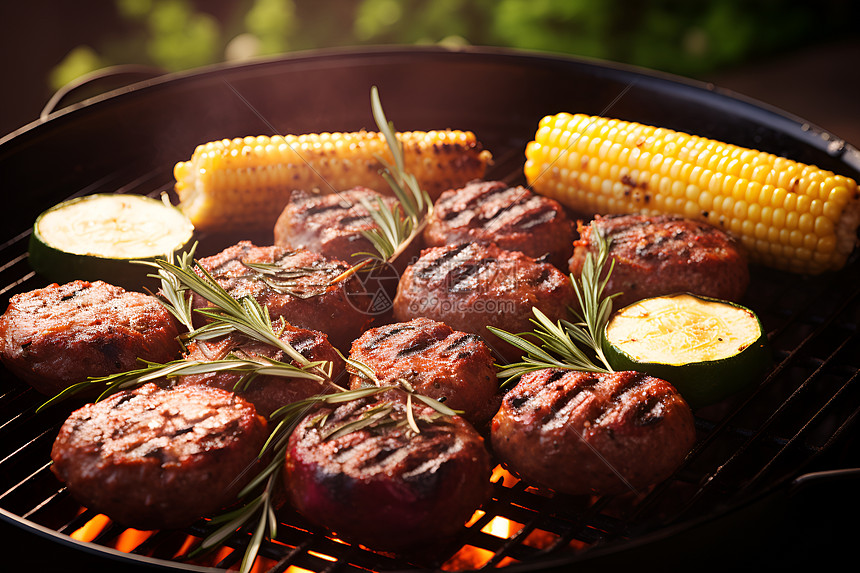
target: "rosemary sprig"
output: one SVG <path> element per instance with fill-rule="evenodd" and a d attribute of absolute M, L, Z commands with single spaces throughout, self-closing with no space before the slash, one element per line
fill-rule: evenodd
<path fill-rule="evenodd" d="M 236 389 L 246 384 L 254 377 L 263 375 L 307 379 L 323 382 L 326 378 L 315 371 L 319 368 L 326 366 L 326 362 L 309 362 L 304 368 L 272 359 L 259 356 L 242 356 L 232 353 L 221 360 L 203 361 L 184 359 L 163 363 L 145 361 L 142 368 L 101 377 L 92 377 L 85 381 L 70 386 L 41 405 L 39 410 L 82 391 L 95 387 L 105 387 L 96 400 L 101 400 L 110 395 L 123 390 L 136 387 L 160 378 L 171 378 L 189 375 L 226 371 L 242 373 Z"/>
<path fill-rule="evenodd" d="M 407 421 L 395 419 L 390 414 L 395 410 L 389 402 L 382 402 L 359 418 L 324 430 L 322 439 L 331 439 L 367 427 L 394 424 L 408 424 L 413 432 L 420 433 L 420 428 L 412 412 L 412 398 L 416 397 L 436 410 L 433 416 L 423 416 L 418 420 L 428 423 L 436 423 L 441 419 L 458 413 L 432 398 L 417 394 L 408 382 L 403 381 L 397 386 L 371 386 L 328 394 L 321 394 L 285 405 L 272 413 L 269 420 L 279 420 L 260 452 L 259 457 L 263 457 L 267 451 L 272 451 L 272 461 L 238 494 L 238 501 L 253 495 L 265 482 L 264 490 L 237 508 L 215 517 L 209 522 L 215 528 L 188 557 L 192 557 L 216 548 L 237 530 L 247 527 L 253 527 L 251 538 L 245 550 L 239 573 L 247 573 L 253 565 L 263 540 L 273 538 L 276 534 L 277 524 L 272 503 L 272 493 L 276 483 L 280 483 L 289 437 L 295 427 L 313 407 L 322 404 L 340 404 L 389 391 L 401 391 L 407 393 Z M 362 374 L 368 373 L 375 379 L 371 369 L 359 362 L 348 359 L 348 366 L 359 369 Z M 312 421 L 322 429 L 327 421 L 327 416 L 321 415 Z"/>
<path fill-rule="evenodd" d="M 574 325 L 566 324 L 565 328 L 570 335 L 582 344 L 592 349 L 602 364 L 611 372 L 612 370 L 603 352 L 604 328 L 612 313 L 612 299 L 621 294 L 620 292 L 604 297 L 603 292 L 613 270 L 615 261 L 611 261 L 605 276 L 600 278 L 609 256 L 610 241 L 601 234 L 595 225 L 591 226 L 590 238 L 598 245 L 596 261 L 591 252 L 587 253 L 580 280 L 571 279 L 582 313 L 574 310 L 574 314 L 580 321 Z"/>
<path fill-rule="evenodd" d="M 147 276 L 160 279 L 161 287 L 160 296 L 156 297 L 159 303 L 163 306 L 190 332 L 194 330 L 193 322 L 192 303 L 191 297 L 187 296 L 187 288 L 181 284 L 176 276 L 163 268 L 157 262 L 149 261 L 132 261 L 136 263 L 154 267 L 158 269 L 156 274 Z M 179 268 L 189 268 L 198 244 L 195 242 L 188 251 L 180 253 Z M 168 252 L 165 259 L 169 264 L 174 264 L 174 252 Z"/>
<path fill-rule="evenodd" d="M 374 119 L 390 150 L 394 161 L 393 165 L 380 156 L 376 156 L 383 166 L 382 175 L 387 181 L 400 204 L 392 208 L 379 199 L 374 202 L 365 198 L 360 201 L 367 210 L 378 228 L 361 232 L 373 245 L 382 260 L 389 260 L 397 253 L 399 248 L 411 240 L 420 229 L 422 221 L 432 211 L 433 205 L 429 194 L 421 189 L 416 177 L 412 174 L 406 171 L 402 142 L 397 139 L 393 122 L 387 120 L 382 107 L 377 88 L 373 86 L 371 90 L 371 103 Z"/>
<path fill-rule="evenodd" d="M 202 276 L 198 275 L 191 267 L 186 257 L 179 266 L 161 259 L 155 261 L 162 269 L 174 276 L 178 284 L 183 288 L 191 290 L 216 306 L 207 308 L 198 308 L 197 312 L 213 321 L 191 333 L 190 338 L 202 338 L 222 335 L 231 329 L 239 331 L 253 339 L 275 347 L 279 349 L 301 366 L 307 366 L 310 362 L 289 344 L 281 339 L 273 328 L 267 309 L 263 307 L 249 294 L 236 300 L 222 287 L 215 280 L 206 270 L 201 268 Z"/>
<path fill-rule="evenodd" d="M 503 365 L 497 375 L 504 379 L 503 386 L 525 373 L 546 368 L 558 368 L 589 372 L 613 372 L 603 352 L 603 330 L 612 312 L 612 299 L 619 293 L 604 297 L 603 293 L 614 266 L 614 260 L 602 279 L 603 270 L 609 257 L 609 241 L 592 226 L 591 239 L 599 246 L 596 258 L 590 252 L 586 255 L 580 279 L 570 277 L 581 311 L 570 308 L 570 312 L 577 318 L 577 322 L 561 320 L 554 323 L 536 307 L 532 309 L 535 318 L 529 320 L 536 326 L 532 332 L 515 334 L 490 326 L 486 327 L 500 338 L 523 352 L 521 362 Z"/>
<path fill-rule="evenodd" d="M 271 289 L 297 298 L 304 299 L 310 298 L 324 294 L 335 282 L 331 280 L 314 284 L 300 284 L 296 279 L 310 276 L 314 274 L 323 273 L 329 275 L 336 276 L 342 272 L 340 268 L 333 265 L 313 267 L 301 267 L 286 269 L 275 263 L 256 263 L 242 260 L 243 265 L 254 271 L 260 279 Z"/>

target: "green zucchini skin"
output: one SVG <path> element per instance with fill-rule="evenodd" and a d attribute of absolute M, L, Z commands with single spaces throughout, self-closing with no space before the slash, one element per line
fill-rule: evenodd
<path fill-rule="evenodd" d="M 157 258 L 164 258 L 164 253 L 147 257 L 138 257 L 130 258 L 105 256 L 94 254 L 77 254 L 49 244 L 40 233 L 39 226 L 42 219 L 45 215 L 74 203 L 96 198 L 98 196 L 85 196 L 57 204 L 39 215 L 33 225 L 28 246 L 28 264 L 35 273 L 50 282 L 62 284 L 75 280 L 95 281 L 100 280 L 128 290 L 149 291 L 155 292 L 160 285 L 158 280 L 148 276 L 156 271 L 153 267 L 131 261 L 153 261 Z M 179 254 L 195 240 L 197 233 L 189 223 L 190 232 L 186 240 L 179 242 L 173 250 L 174 255 Z M 155 199 L 140 196 L 141 200 L 155 202 Z"/>
<path fill-rule="evenodd" d="M 92 282 L 99 280 L 131 290 L 157 289 L 158 280 L 146 276 L 156 271 L 151 267 L 131 262 L 131 259 L 117 259 L 100 257 L 93 255 L 80 255 L 66 252 L 41 242 L 34 231 L 30 238 L 29 251 L 29 265 L 39 275 L 49 281 L 61 284 L 80 279 Z M 152 261 L 154 257 L 146 259 Z"/>
<path fill-rule="evenodd" d="M 632 370 L 642 372 L 667 381 L 677 389 L 691 408 L 695 409 L 722 401 L 763 380 L 773 363 L 772 352 L 767 336 L 760 319 L 751 309 L 735 303 L 692 294 L 690 296 L 706 301 L 724 304 L 740 308 L 752 313 L 758 324 L 760 335 L 754 342 L 739 353 L 728 358 L 677 365 L 654 362 L 641 361 L 631 356 L 610 341 L 604 328 L 603 349 L 607 359 L 614 370 L 619 371 Z M 659 299 L 676 295 L 668 295 Z"/>

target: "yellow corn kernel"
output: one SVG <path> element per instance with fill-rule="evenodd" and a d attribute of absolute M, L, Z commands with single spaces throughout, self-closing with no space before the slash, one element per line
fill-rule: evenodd
<path fill-rule="evenodd" d="M 589 146 L 579 148 L 583 165 L 593 160 L 613 164 L 608 169 L 599 167 L 584 178 L 579 166 L 573 165 L 564 180 L 549 168 L 551 151 L 564 136 L 550 137 L 546 130 L 538 129 L 534 140 L 527 145 L 524 172 L 528 182 L 535 191 L 554 197 L 575 211 L 583 214 L 638 213 L 661 213 L 681 215 L 709 222 L 733 234 L 750 249 L 750 261 L 781 269 L 813 274 L 842 268 L 857 245 L 857 230 L 860 225 L 860 191 L 855 180 L 786 158 L 701 137 L 630 122 L 580 114 L 562 113 L 542 119 L 541 124 L 563 125 L 571 142 L 588 132 Z M 598 157 L 592 150 L 613 150 Z M 609 202 L 604 194 L 611 194 L 613 201 Z M 611 121 L 612 129 L 602 129 Z"/>
<path fill-rule="evenodd" d="M 390 164 L 393 160 L 383 135 L 377 132 L 360 131 L 348 133 L 329 133 L 248 137 L 208 142 L 197 147 L 189 160 L 177 163 L 174 169 L 175 189 L 179 198 L 179 207 L 199 230 L 214 231 L 272 227 L 293 191 L 300 190 L 325 193 L 344 190 L 357 186 L 366 186 L 383 193 L 390 192 L 390 186 L 382 176 L 380 157 Z M 482 178 L 491 159 L 490 151 L 483 150 L 473 133 L 453 130 L 404 132 L 396 134 L 403 147 L 406 170 L 416 177 L 421 187 L 434 199 L 445 190 L 459 187 L 476 178 Z M 558 147 L 547 147 L 545 151 L 558 155 Z M 542 132 L 548 138 L 553 130 L 542 127 Z M 553 137 L 558 138 L 563 132 L 560 128 Z"/>

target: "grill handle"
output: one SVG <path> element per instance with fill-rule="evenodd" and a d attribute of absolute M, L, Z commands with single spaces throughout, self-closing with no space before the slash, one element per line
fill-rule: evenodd
<path fill-rule="evenodd" d="M 856 515 L 860 508 L 860 496 L 856 495 L 860 487 L 860 467 L 848 467 L 848 468 L 825 470 L 812 472 L 797 476 L 787 485 L 785 498 L 798 515 L 824 517 L 839 510 L 845 514 Z M 821 523 L 821 519 L 807 518 L 806 521 Z"/>
<path fill-rule="evenodd" d="M 73 103 L 142 81 L 154 79 L 165 74 L 165 70 L 155 67 L 136 64 L 125 64 L 106 67 L 84 75 L 68 83 L 55 92 L 40 113 L 40 121 L 46 121 L 52 113 Z"/>
<path fill-rule="evenodd" d="M 792 481 L 790 487 L 792 495 L 811 487 L 822 487 L 833 484 L 835 482 L 841 484 L 846 480 L 860 480 L 860 468 L 845 468 L 841 469 L 827 470 L 809 473 L 799 476 Z"/>

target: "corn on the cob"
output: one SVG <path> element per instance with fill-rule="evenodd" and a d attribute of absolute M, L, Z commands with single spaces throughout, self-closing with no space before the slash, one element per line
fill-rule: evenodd
<path fill-rule="evenodd" d="M 617 213 L 676 214 L 711 223 L 740 239 L 749 254 L 751 262 L 794 272 L 814 274 L 843 267 L 858 242 L 857 231 L 860 220 L 860 191 L 855 180 L 789 159 L 672 130 L 596 116 L 562 113 L 541 119 L 534 140 L 527 145 L 524 172 L 529 183 L 537 192 L 553 197 L 578 212 L 589 215 Z"/>
<path fill-rule="evenodd" d="M 377 132 L 361 132 L 249 137 L 215 141 L 198 146 L 189 161 L 180 162 L 174 167 L 175 189 L 180 200 L 179 207 L 201 230 L 225 230 L 272 227 L 294 189 L 324 193 L 343 190 L 362 185 L 384 193 L 390 192 L 390 186 L 379 173 L 383 166 L 376 157 L 382 156 L 390 165 L 393 160 L 383 135 Z M 491 158 L 490 152 L 483 149 L 472 132 L 446 130 L 422 132 L 418 131 L 397 133 L 397 137 L 403 143 L 405 168 L 434 199 L 444 190 L 460 186 L 473 179 L 482 177 Z"/>

